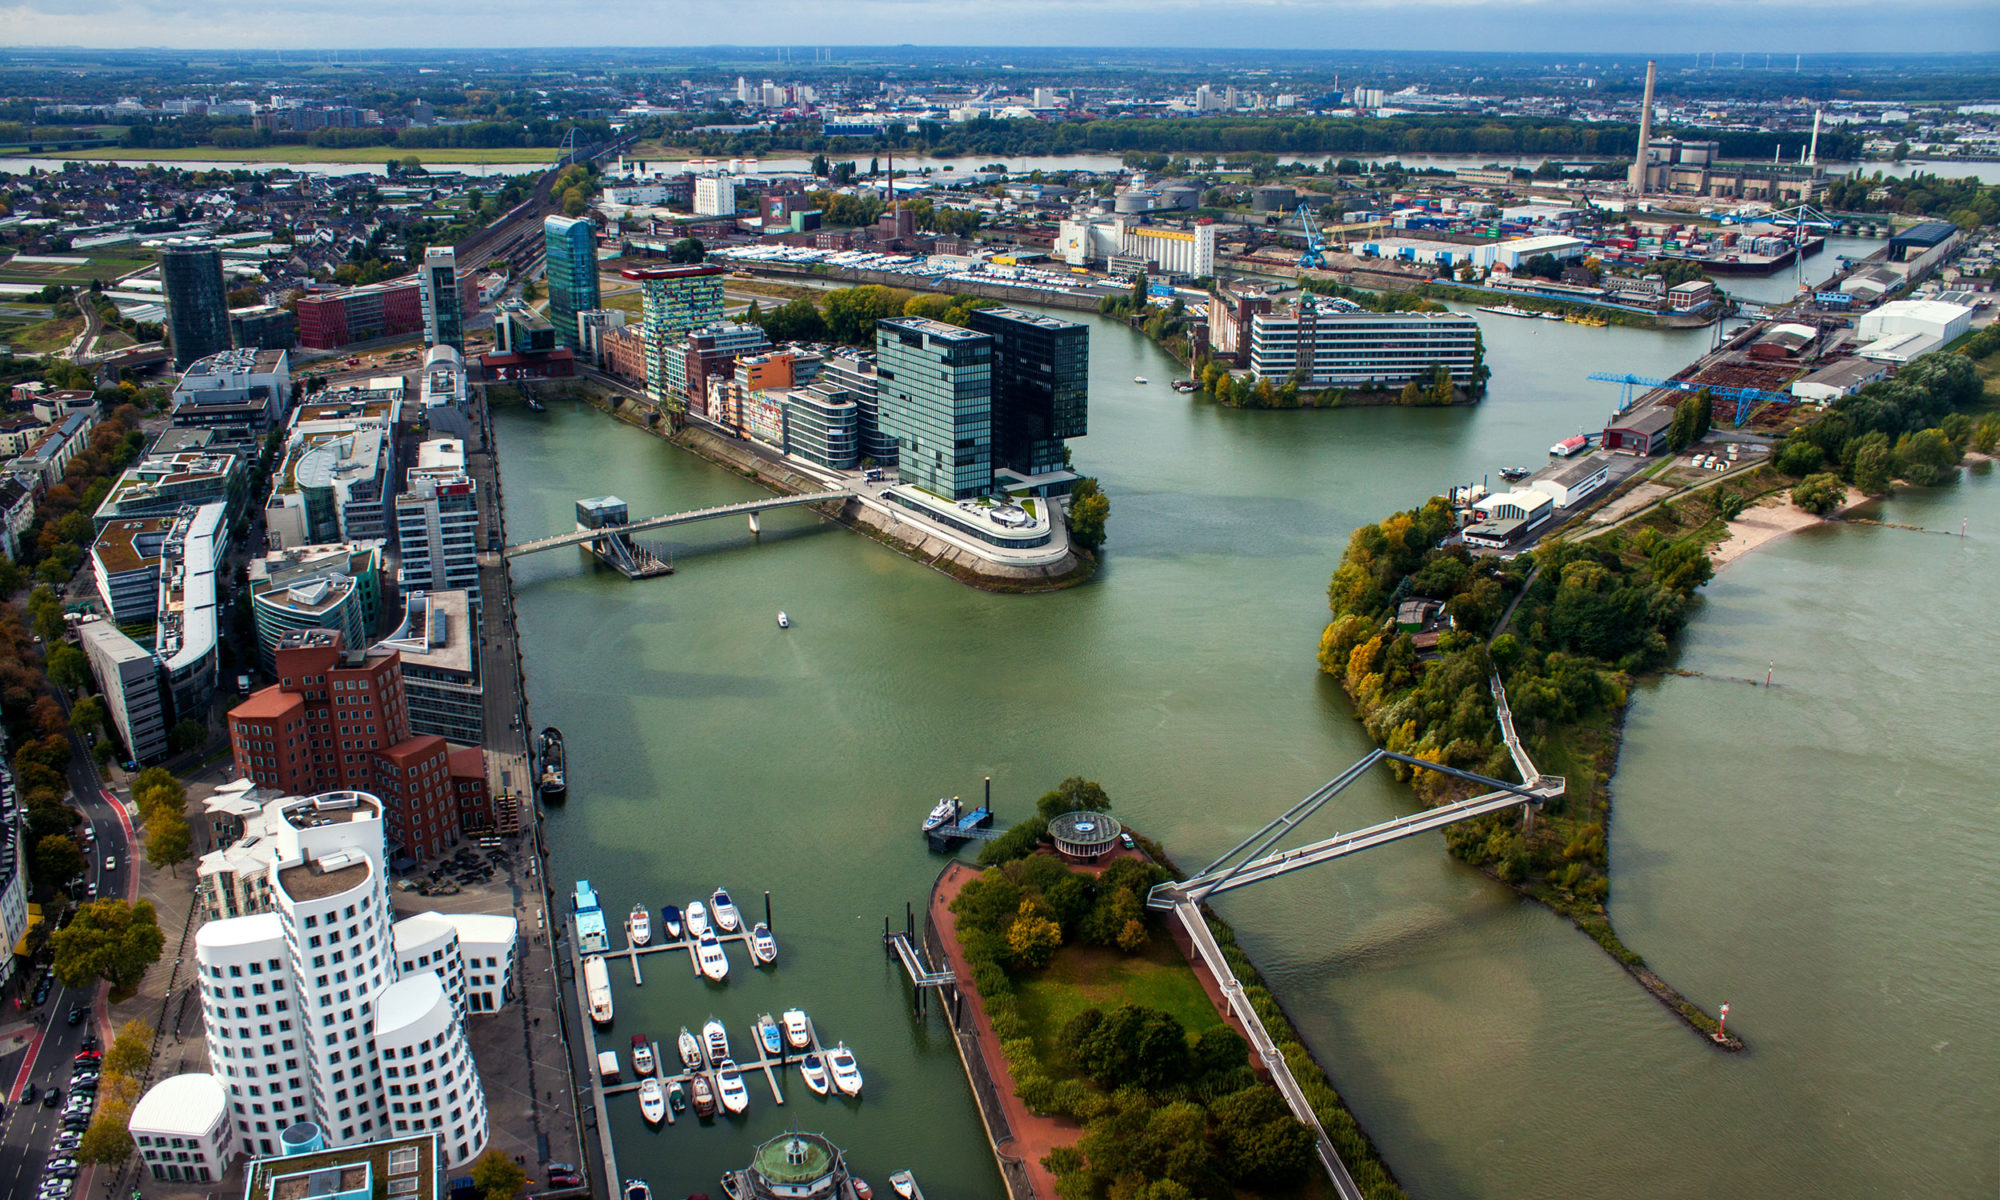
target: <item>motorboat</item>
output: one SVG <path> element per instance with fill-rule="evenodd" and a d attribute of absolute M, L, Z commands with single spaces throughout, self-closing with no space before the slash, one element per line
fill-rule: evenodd
<path fill-rule="evenodd" d="M 807 1016 L 802 1010 L 794 1008 L 783 1013 L 780 1018 L 787 1044 L 794 1050 L 804 1050 L 810 1047 L 810 1028 Z"/>
<path fill-rule="evenodd" d="M 781 1055 L 783 1047 L 782 1036 L 776 1022 L 768 1012 L 758 1018 L 756 1029 L 759 1040 L 766 1054 L 776 1056 Z"/>
<path fill-rule="evenodd" d="M 960 804 L 957 797 L 940 798 L 923 823 L 921 832 L 928 833 L 944 826 L 957 818 L 960 812 Z"/>
<path fill-rule="evenodd" d="M 1528 468 L 1517 466 L 1510 466 L 1499 469 L 1498 474 L 1504 480 L 1515 481 L 1525 478 L 1532 473 Z"/>
<path fill-rule="evenodd" d="M 729 1043 L 725 1027 L 718 1019 L 711 1017 L 704 1025 L 702 1032 L 702 1040 L 708 1061 L 712 1064 L 729 1057 L 730 1052 Z"/>
<path fill-rule="evenodd" d="M 667 1101 L 664 1087 L 657 1078 L 647 1077 L 641 1083 L 638 1091 L 642 1115 L 648 1124 L 656 1126 L 663 1122 L 667 1114 Z"/>
<path fill-rule="evenodd" d="M 902 1200 L 914 1200 L 918 1194 L 916 1184 L 912 1173 L 906 1169 L 891 1175 L 889 1181 L 892 1188 Z"/>
<path fill-rule="evenodd" d="M 609 1025 L 613 1020 L 614 1008 L 606 961 L 601 955 L 590 955 L 583 960 L 583 971 L 587 1001 L 592 1020 L 598 1025 Z"/>
<path fill-rule="evenodd" d="M 777 615 L 777 623 L 779 628 L 784 629 L 788 629 L 791 624 L 787 613 L 780 609 Z"/>
<path fill-rule="evenodd" d="M 749 1097 L 747 1088 L 738 1069 L 732 1060 L 725 1058 L 717 1065 L 716 1076 L 717 1089 L 722 1107 L 732 1114 L 740 1114 L 747 1109 Z"/>
<path fill-rule="evenodd" d="M 729 969 L 728 960 L 719 941 L 711 935 L 702 937 L 697 941 L 696 950 L 699 973 L 713 982 L 722 982 L 726 980 Z"/>
<path fill-rule="evenodd" d="M 1135 376 L 1133 383 L 1143 385 L 1148 383 L 1148 378 L 1142 375 L 1140 376 Z"/>
<path fill-rule="evenodd" d="M 710 912 L 714 922 L 720 933 L 735 933 L 742 927 L 741 916 L 725 890 L 719 887 L 712 894 L 710 900 Z"/>
<path fill-rule="evenodd" d="M 826 1058 L 836 1087 L 846 1096 L 859 1097 L 863 1087 L 863 1079 L 852 1051 L 842 1041 Z"/>
<path fill-rule="evenodd" d="M 684 1087 L 681 1081 L 677 1079 L 669 1082 L 666 1086 L 666 1095 L 669 1111 L 673 1113 L 679 1113 L 685 1111 L 687 1107 L 687 1101 Z"/>
<path fill-rule="evenodd" d="M 663 906 L 661 912 L 661 924 L 666 937 L 671 940 L 680 940 L 683 935 L 683 921 L 681 909 L 677 905 L 670 904 Z"/>
<path fill-rule="evenodd" d="M 623 1200 L 651 1200 L 652 1194 L 649 1186 L 644 1180 L 636 1179 L 627 1179 L 623 1185 Z"/>
<path fill-rule="evenodd" d="M 830 1092 L 830 1081 L 823 1059 L 817 1054 L 808 1054 L 800 1062 L 800 1071 L 805 1083 L 816 1095 L 825 1096 Z"/>
<path fill-rule="evenodd" d="M 1537 319 L 1557 321 L 1562 321 L 1565 319 L 1563 315 L 1559 313 L 1544 311 L 1539 311 L 1534 314 Z"/>
<path fill-rule="evenodd" d="M 872 1200 L 873 1195 L 872 1188 L 865 1180 L 855 1177 L 850 1180 L 850 1185 L 858 1200 Z"/>
<path fill-rule="evenodd" d="M 635 1075 L 643 1077 L 655 1075 L 656 1071 L 655 1055 L 651 1044 L 643 1034 L 634 1034 L 631 1040 L 631 1059 Z"/>
<path fill-rule="evenodd" d="M 698 1070 L 703 1064 L 701 1043 L 687 1027 L 683 1026 L 677 1038 L 677 1049 L 685 1069 L 689 1071 Z"/>
<path fill-rule="evenodd" d="M 694 901 L 685 910 L 686 933 L 689 937 L 698 938 L 712 933 L 707 910 L 702 902 Z"/>
<path fill-rule="evenodd" d="M 700 1117 L 711 1117 L 716 1112 L 716 1103 L 714 1091 L 706 1075 L 698 1073 L 692 1076 L 689 1086 L 693 1111 Z"/>
<path fill-rule="evenodd" d="M 538 789 L 544 799 L 555 801 L 566 798 L 566 761 L 562 734 L 556 727 L 550 726 L 542 731 L 538 744 L 539 770 L 537 778 Z"/>
<path fill-rule="evenodd" d="M 750 934 L 750 948 L 753 957 L 759 965 L 768 965 L 775 961 L 777 950 L 775 939 L 766 923 L 760 921 L 752 927 Z"/>
<path fill-rule="evenodd" d="M 632 946 L 644 946 L 650 942 L 651 934 L 650 915 L 645 905 L 635 905 L 628 915 L 626 926 L 628 941 Z"/>

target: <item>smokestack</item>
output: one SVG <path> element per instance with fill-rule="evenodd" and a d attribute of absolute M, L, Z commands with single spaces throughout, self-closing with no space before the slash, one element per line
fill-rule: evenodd
<path fill-rule="evenodd" d="M 1629 188 L 1635 197 L 1642 197 L 1646 194 L 1650 147 L 1651 127 L 1656 79 L 1656 61 L 1648 60 L 1640 120 L 1637 153 Z"/>
<path fill-rule="evenodd" d="M 1816 108 L 1809 153 L 1807 161 L 1809 166 L 1816 168 L 1817 164 L 1817 142 L 1821 120 L 1821 110 Z"/>

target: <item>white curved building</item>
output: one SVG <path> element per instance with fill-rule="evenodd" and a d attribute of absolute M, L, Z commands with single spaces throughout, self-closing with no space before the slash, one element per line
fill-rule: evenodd
<path fill-rule="evenodd" d="M 127 1127 L 154 1180 L 208 1182 L 221 1179 L 233 1149 L 232 1123 L 229 1119 L 227 1092 L 214 1074 L 192 1073 L 173 1076 L 159 1082 L 134 1106 Z"/>
<path fill-rule="evenodd" d="M 451 919 L 425 913 L 394 926 L 385 870 L 382 801 L 370 794 L 345 790 L 279 802 L 267 811 L 267 835 L 276 843 L 268 873 L 272 912 L 208 922 L 196 935 L 196 961 L 213 1076 L 227 1094 L 237 1149 L 252 1155 L 280 1154 L 282 1131 L 300 1122 L 316 1122 L 331 1146 L 351 1145 L 414 1130 L 439 1132 L 447 1165 L 458 1166 L 482 1153 L 488 1137 L 486 1105 L 463 1034 L 467 971 L 460 929 Z M 511 952 L 514 920 L 485 917 L 483 923 L 504 922 L 506 930 L 478 928 L 482 959 L 503 931 Z"/>
<path fill-rule="evenodd" d="M 415 973 L 386 988 L 377 998 L 374 1042 L 387 1092 L 388 1119 L 394 1134 L 437 1133 L 448 1163 L 468 1162 L 484 1151 L 488 1136 L 488 1117 L 479 1078 L 468 1048 L 461 1020 L 438 972 Z"/>

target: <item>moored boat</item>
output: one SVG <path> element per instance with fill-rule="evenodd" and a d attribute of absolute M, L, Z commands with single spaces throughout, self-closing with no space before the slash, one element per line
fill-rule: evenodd
<path fill-rule="evenodd" d="M 730 1113 L 739 1114 L 745 1111 L 748 1105 L 748 1092 L 740 1073 L 732 1060 L 725 1058 L 717 1065 L 716 1076 L 717 1089 L 721 1105 Z"/>
<path fill-rule="evenodd" d="M 871 1186 L 864 1180 L 857 1177 L 850 1180 L 850 1184 L 858 1200 L 872 1200 L 873 1194 Z"/>
<path fill-rule="evenodd" d="M 666 937 L 672 940 L 680 940 L 683 935 L 683 923 L 681 910 L 677 905 L 667 904 L 661 909 L 661 924 Z"/>
<path fill-rule="evenodd" d="M 649 1186 L 644 1180 L 636 1179 L 629 1179 L 624 1182 L 623 1189 L 623 1200 L 651 1200 L 652 1194 Z"/>
<path fill-rule="evenodd" d="M 711 894 L 709 911 L 720 934 L 737 932 L 742 926 L 741 916 L 725 889 L 718 888 Z"/>
<path fill-rule="evenodd" d="M 548 726 L 541 732 L 538 747 L 539 754 L 538 787 L 543 798 L 550 801 L 566 797 L 566 764 L 562 734 L 555 726 Z"/>
<path fill-rule="evenodd" d="M 767 965 L 775 961 L 777 950 L 775 939 L 767 925 L 761 921 L 752 927 L 750 934 L 750 947 L 753 958 L 761 965 Z"/>
<path fill-rule="evenodd" d="M 1528 310 L 1521 308 L 1510 303 L 1504 303 L 1499 305 L 1483 306 L 1478 306 L 1477 311 L 1512 317 L 1531 318 L 1534 314 Z"/>
<path fill-rule="evenodd" d="M 764 1013 L 757 1019 L 756 1030 L 759 1040 L 766 1054 L 776 1056 L 782 1053 L 783 1046 L 781 1034 L 777 1023 L 769 1013 Z"/>
<path fill-rule="evenodd" d="M 784 610 L 780 610 L 777 615 L 777 623 L 779 628 L 784 629 L 788 629 L 791 623 L 787 614 Z"/>
<path fill-rule="evenodd" d="M 725 1027 L 718 1019 L 711 1017 L 703 1026 L 702 1041 L 709 1063 L 713 1064 L 729 1057 L 730 1053 L 729 1043 Z"/>
<path fill-rule="evenodd" d="M 922 832 L 929 833 L 949 823 L 958 817 L 960 810 L 960 804 L 957 797 L 940 798 L 922 824 Z"/>
<path fill-rule="evenodd" d="M 1135 384 L 1146 384 L 1148 381 L 1147 377 L 1143 376 L 1135 376 L 1134 381 Z"/>
<path fill-rule="evenodd" d="M 836 1086 L 845 1096 L 858 1097 L 863 1089 L 863 1079 L 852 1051 L 842 1041 L 827 1057 L 827 1064 Z"/>
<path fill-rule="evenodd" d="M 685 1069 L 691 1072 L 702 1067 L 702 1056 L 701 1043 L 687 1027 L 682 1026 L 677 1041 L 677 1049 Z"/>
<path fill-rule="evenodd" d="M 613 1019 L 614 1009 L 607 965 L 601 955 L 589 955 L 583 961 L 583 972 L 587 1001 L 592 1020 L 599 1025 L 609 1025 Z"/>
<path fill-rule="evenodd" d="M 666 1087 L 667 1100 L 670 1112 L 677 1113 L 685 1111 L 687 1107 L 687 1101 L 684 1087 L 681 1081 L 677 1079 L 669 1082 Z"/>
<path fill-rule="evenodd" d="M 653 1076 L 656 1072 L 655 1056 L 651 1044 L 643 1034 L 634 1034 L 631 1040 L 631 1058 L 635 1075 L 640 1076 Z"/>
<path fill-rule="evenodd" d="M 640 1082 L 639 1097 L 642 1115 L 648 1124 L 657 1126 L 663 1122 L 667 1113 L 667 1103 L 665 1089 L 657 1078 L 649 1077 Z"/>
<path fill-rule="evenodd" d="M 794 1008 L 786 1011 L 780 1017 L 787 1043 L 793 1050 L 806 1050 L 810 1045 L 810 1029 L 807 1016 L 802 1010 Z"/>
<path fill-rule="evenodd" d="M 706 1117 L 713 1115 L 716 1110 L 716 1103 L 713 1089 L 706 1075 L 697 1073 L 690 1080 L 691 1105 L 697 1116 Z"/>
<path fill-rule="evenodd" d="M 720 943 L 710 934 L 699 939 L 696 945 L 698 968 L 701 975 L 714 982 L 725 982 L 729 969 L 729 963 Z"/>
<path fill-rule="evenodd" d="M 909 1170 L 903 1170 L 891 1175 L 889 1181 L 892 1188 L 904 1200 L 914 1200 L 918 1193 L 913 1175 Z"/>
<path fill-rule="evenodd" d="M 816 1054 L 807 1054 L 800 1062 L 800 1071 L 806 1085 L 816 1094 L 822 1096 L 828 1095 L 830 1090 L 830 1081 L 822 1058 Z"/>
<path fill-rule="evenodd" d="M 635 905 L 627 916 L 626 929 L 629 944 L 636 946 L 644 946 L 650 942 L 651 930 L 649 913 L 645 905 Z"/>
<path fill-rule="evenodd" d="M 1565 320 L 1563 315 L 1558 313 L 1545 311 L 1540 311 L 1533 314 L 1537 319 L 1557 321 Z"/>
<path fill-rule="evenodd" d="M 689 937 L 699 938 L 712 932 L 706 907 L 700 900 L 689 904 L 685 911 L 686 932 Z"/>
<path fill-rule="evenodd" d="M 1502 479 L 1510 482 L 1525 478 L 1532 473 L 1528 468 L 1517 466 L 1510 466 L 1499 469 L 1498 474 Z"/>

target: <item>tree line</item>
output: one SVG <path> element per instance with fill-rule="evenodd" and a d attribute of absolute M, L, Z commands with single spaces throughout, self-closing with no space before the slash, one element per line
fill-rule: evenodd
<path fill-rule="evenodd" d="M 1951 481 L 1968 449 L 1990 454 L 2000 442 L 2000 413 L 1976 418 L 1966 411 L 1982 403 L 1985 387 L 1973 360 L 2000 351 L 2000 334 L 1991 327 L 1962 346 L 1963 353 L 1934 352 L 1920 357 L 1892 377 L 1871 383 L 1833 403 L 1825 415 L 1791 432 L 1773 454 L 1775 468 L 1799 480 L 1792 497 L 1799 506 L 1823 515 L 1841 505 L 1848 484 L 1871 496 L 1889 493 L 1898 479 L 1917 486 L 1934 486 Z"/>

